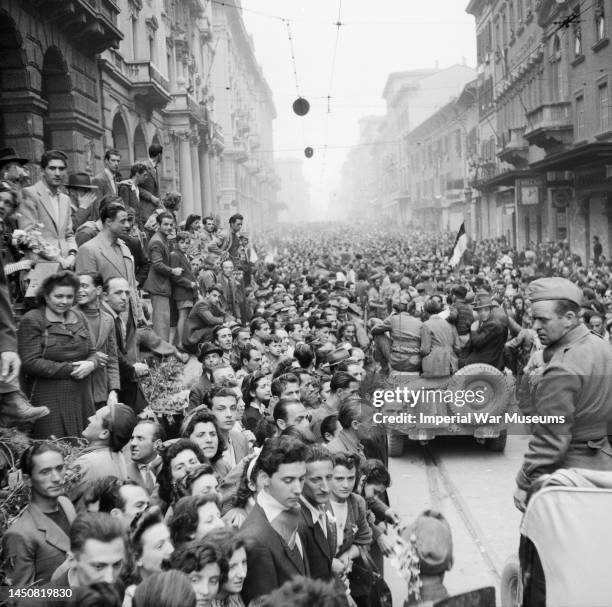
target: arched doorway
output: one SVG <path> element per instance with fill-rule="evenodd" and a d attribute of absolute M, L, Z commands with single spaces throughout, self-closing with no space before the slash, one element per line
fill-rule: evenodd
<path fill-rule="evenodd" d="M 43 121 L 43 141 L 46 149 L 52 149 L 56 147 L 65 148 L 65 144 L 57 145 L 56 127 L 60 123 L 65 124 L 67 117 L 73 117 L 72 83 L 68 74 L 68 68 L 65 60 L 60 50 L 56 47 L 49 47 L 44 56 L 42 74 L 42 90 L 41 95 L 47 103 L 47 109 Z"/>
<path fill-rule="evenodd" d="M 147 146 L 146 141 L 142 127 L 138 125 L 135 130 L 134 135 L 134 157 L 135 161 L 144 160 L 148 158 Z"/>
<path fill-rule="evenodd" d="M 126 125 L 121 113 L 117 113 L 113 119 L 112 128 L 113 147 L 119 151 L 121 155 L 120 171 L 123 175 L 127 172 L 128 177 L 131 164 L 129 143 Z"/>
<path fill-rule="evenodd" d="M 42 150 L 41 133 L 35 133 L 35 126 L 41 122 L 33 120 L 30 114 L 31 110 L 27 104 L 31 97 L 26 68 L 27 60 L 21 35 L 17 29 L 14 19 L 5 10 L 0 10 L 0 139 L 2 145 L 14 147 L 18 154 L 33 159 L 38 159 Z"/>

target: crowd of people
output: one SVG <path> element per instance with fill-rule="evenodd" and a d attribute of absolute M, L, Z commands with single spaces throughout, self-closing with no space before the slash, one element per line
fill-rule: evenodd
<path fill-rule="evenodd" d="M 31 501 L 2 537 L 4 580 L 13 587 L 56 591 L 46 600 L 59 605 L 70 588 L 84 605 L 182 606 L 383 605 L 383 558 L 401 546 L 414 545 L 420 565 L 420 594 L 406 598 L 407 607 L 447 597 L 443 574 L 452 566 L 452 538 L 447 521 L 436 511 L 423 512 L 411 525 L 402 525 L 386 494 L 390 483 L 386 430 L 373 422 L 372 391 L 399 376 L 445 377 L 470 364 L 481 363 L 515 375 L 520 407 L 530 411 L 547 388 L 546 374 L 562 344 L 585 342 L 582 362 L 597 359 L 602 383 L 611 364 L 612 268 L 600 252 L 586 265 L 563 243 L 536 244 L 516 252 L 502 239 L 472 243 L 458 268 L 448 267 L 455 237 L 373 224 L 265 227 L 248 239 L 238 212 L 222 227 L 214 218 L 191 215 L 179 222 L 180 195 L 160 192 L 159 166 L 164 150 L 152 144 L 147 161 L 133 164 L 128 180 L 119 177 L 120 152 L 108 149 L 101 174 L 70 173 L 64 152 L 52 150 L 42 154 L 40 181 L 28 186 L 27 162 L 9 148 L 0 151 L 2 250 L 0 297 L 0 425 L 19 427 L 35 441 L 21 455 L 19 469 L 31 487 Z M 610 469 L 604 455 L 572 457 L 572 431 L 583 424 L 577 442 L 606 442 L 612 399 L 596 384 L 587 421 L 575 415 L 568 440 L 539 444 L 537 427 L 517 483 L 516 503 L 521 509 L 537 476 L 565 463 Z M 149 406 L 141 385 L 150 356 L 200 362 L 201 373 L 190 389 L 180 433 L 170 437 Z M 56 439 L 88 443 L 69 470 Z M 33 268 L 41 273 L 34 297 L 21 278 Z M 555 407 L 580 408 L 560 397 L 557 381 Z M 19 302 L 20 320 L 12 315 Z"/>

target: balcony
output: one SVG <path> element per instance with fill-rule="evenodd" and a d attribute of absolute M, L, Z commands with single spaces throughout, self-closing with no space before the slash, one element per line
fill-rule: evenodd
<path fill-rule="evenodd" d="M 535 145 L 547 151 L 565 146 L 571 144 L 573 139 L 573 127 L 571 113 L 571 102 L 557 102 L 543 105 L 526 114 L 527 124 L 524 135 L 525 139 L 531 144 Z"/>
<path fill-rule="evenodd" d="M 236 139 L 236 137 L 233 141 L 233 148 L 225 151 L 226 155 L 231 155 L 237 163 L 245 163 L 249 158 L 249 154 L 246 142 L 244 139 Z"/>
<path fill-rule="evenodd" d="M 169 82 L 150 61 L 126 61 L 117 51 L 111 51 L 111 61 L 102 58 L 98 60 L 102 67 L 113 73 L 115 77 L 122 81 L 131 92 L 132 100 L 137 100 L 150 110 L 161 110 L 170 102 L 171 98 L 169 91 Z"/>
<path fill-rule="evenodd" d="M 187 114 L 197 123 L 202 126 L 207 125 L 205 106 L 200 104 L 193 96 L 186 92 L 172 94 L 172 104 L 167 108 L 167 112 Z"/>
<path fill-rule="evenodd" d="M 512 165 L 516 168 L 525 168 L 528 163 L 528 155 L 529 145 L 524 137 L 525 131 L 525 127 L 509 129 L 509 134 L 505 133 L 502 136 L 502 149 L 497 155 L 500 160 Z"/>
<path fill-rule="evenodd" d="M 98 54 L 110 48 L 117 48 L 124 36 L 117 26 L 117 17 L 120 10 L 114 0 L 37 0 L 33 3 L 39 7 L 48 24 L 56 23 L 69 39 L 71 43 L 90 54 Z"/>

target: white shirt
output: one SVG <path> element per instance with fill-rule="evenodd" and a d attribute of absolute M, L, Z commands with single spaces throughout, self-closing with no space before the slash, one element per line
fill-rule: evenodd
<path fill-rule="evenodd" d="M 336 519 L 337 539 L 337 551 L 343 543 L 344 529 L 345 529 L 348 515 L 348 502 L 338 502 L 331 500 L 329 501 Z"/>

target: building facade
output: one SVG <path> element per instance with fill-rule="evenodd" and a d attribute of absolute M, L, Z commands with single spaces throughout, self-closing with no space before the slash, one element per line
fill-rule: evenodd
<path fill-rule="evenodd" d="M 476 236 L 480 238 L 503 238 L 520 249 L 534 242 L 567 240 L 572 250 L 586 261 L 592 256 L 591 238 L 598 235 L 608 258 L 612 242 L 610 220 L 612 201 L 612 155 L 611 108 L 608 91 L 612 57 L 609 41 L 612 0 L 561 2 L 553 0 L 472 0 L 466 10 L 475 16 L 478 48 L 479 145 L 480 153 L 471 163 L 471 181 L 478 217 Z"/>
<path fill-rule="evenodd" d="M 386 104 L 385 116 L 364 118 L 360 126 L 360 140 L 356 147 L 350 151 L 343 170 L 342 189 L 344 197 L 350 196 L 349 207 L 362 216 L 364 192 L 369 201 L 368 217 L 384 217 L 394 222 L 406 225 L 413 222 L 415 203 L 411 197 L 410 148 L 406 141 L 412 131 L 453 98 L 457 97 L 468 82 L 475 78 L 475 70 L 465 65 L 456 65 L 443 69 L 434 68 L 397 72 L 389 75 L 382 94 Z"/>
<path fill-rule="evenodd" d="M 3 59 L 0 65 L 0 140 L 36 162 L 44 149 L 60 148 L 68 154 L 71 171 L 85 171 L 93 175 L 102 169 L 105 149 L 116 148 L 122 153 L 121 174 L 128 178 L 130 164 L 147 158 L 149 144 L 158 143 L 165 147 L 160 172 L 161 192 L 176 191 L 182 193 L 181 217 L 192 213 L 217 215 L 224 219 L 229 210 L 242 212 L 253 225 L 262 224 L 265 204 L 252 205 L 249 196 L 235 196 L 235 206 L 226 209 L 224 183 L 226 137 L 235 133 L 227 124 L 225 134 L 220 122 L 232 111 L 224 105 L 231 100 L 217 92 L 213 83 L 234 78 L 237 88 L 253 77 L 249 72 L 255 65 L 253 49 L 223 35 L 230 21 L 245 33 L 240 9 L 232 5 L 216 7 L 204 0 L 76 0 L 44 3 L 33 0 L 0 0 L 0 19 L 3 35 Z M 272 156 L 271 122 L 275 114 L 268 89 L 265 105 L 272 107 L 265 119 L 252 122 L 252 136 L 266 142 L 270 160 Z M 246 69 L 229 74 L 232 64 L 226 60 L 228 47 L 241 56 Z M 245 190 L 273 203 L 275 194 L 250 183 L 247 177 Z M 254 78 L 266 88 L 260 68 Z M 273 169 L 269 169 L 268 179 L 274 183 Z"/>
<path fill-rule="evenodd" d="M 239 0 L 231 4 L 212 4 L 215 44 L 215 58 L 211 67 L 211 89 L 214 96 L 215 119 L 220 123 L 225 140 L 225 149 L 220 162 L 220 175 L 218 189 L 219 213 L 223 220 L 239 211 L 249 218 L 254 227 L 277 220 L 277 194 L 280 184 L 274 169 L 272 122 L 276 116 L 272 93 L 255 58 L 253 42 L 243 23 Z"/>
<path fill-rule="evenodd" d="M 450 102 L 406 135 L 403 144 L 408 161 L 408 185 L 412 211 L 412 224 L 427 231 L 456 231 L 464 221 L 468 233 L 472 233 L 474 216 L 471 193 L 468 187 L 468 159 L 476 153 L 476 134 L 478 119 L 476 100 L 477 91 L 476 80 L 466 85 L 458 98 Z"/>

